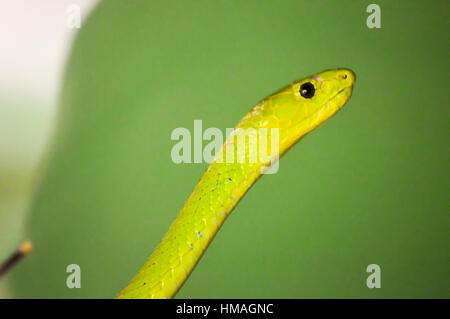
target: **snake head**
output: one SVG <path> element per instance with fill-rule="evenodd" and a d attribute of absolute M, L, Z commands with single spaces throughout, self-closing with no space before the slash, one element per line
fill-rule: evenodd
<path fill-rule="evenodd" d="M 327 70 L 305 78 L 295 81 L 271 95 L 261 101 L 244 116 L 236 127 L 241 129 L 253 128 L 257 129 L 264 128 L 278 128 L 279 136 L 279 156 L 284 153 L 305 135 L 324 122 L 332 116 L 345 105 L 351 96 L 356 77 L 354 73 L 348 69 L 337 69 L 333 70 Z"/>
<path fill-rule="evenodd" d="M 291 87 L 292 93 L 298 102 L 308 109 L 307 116 L 324 107 L 341 109 L 351 96 L 356 77 L 352 70 L 346 69 L 338 69 L 336 70 L 328 70 L 304 79 L 292 83 Z"/>

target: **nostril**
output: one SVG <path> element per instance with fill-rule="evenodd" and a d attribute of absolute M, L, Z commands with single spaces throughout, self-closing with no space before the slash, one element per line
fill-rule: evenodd
<path fill-rule="evenodd" d="M 352 70 L 348 69 L 341 69 L 339 73 L 338 74 L 338 79 L 347 83 L 347 82 L 353 84 L 355 81 L 356 77 Z"/>
<path fill-rule="evenodd" d="M 354 82 L 355 84 L 356 76 L 354 72 L 353 74 L 353 71 L 349 69 L 340 69 L 336 74 L 336 80 L 346 85 L 353 85 Z"/>

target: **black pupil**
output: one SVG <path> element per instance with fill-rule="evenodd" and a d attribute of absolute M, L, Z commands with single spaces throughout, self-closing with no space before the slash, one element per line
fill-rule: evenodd
<path fill-rule="evenodd" d="M 314 96 L 315 90 L 314 86 L 312 83 L 308 82 L 303 84 L 302 84 L 300 88 L 300 93 L 302 97 L 307 98 L 311 98 Z"/>

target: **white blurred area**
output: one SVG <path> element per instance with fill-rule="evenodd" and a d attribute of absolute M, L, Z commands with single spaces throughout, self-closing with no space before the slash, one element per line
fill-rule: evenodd
<path fill-rule="evenodd" d="M 26 238 L 24 226 L 36 169 L 53 127 L 65 63 L 75 34 L 78 29 L 69 29 L 67 21 L 71 12 L 67 9 L 72 5 L 78 5 L 81 10 L 81 29 L 83 25 L 83 21 L 98 1 L 94 0 L 0 0 L 0 262 Z M 0 280 L 0 297 L 13 297 L 7 288 L 7 280 Z"/>
<path fill-rule="evenodd" d="M 29 112 L 38 116 L 50 116 L 55 112 L 58 94 L 60 88 L 63 68 L 73 36 L 77 29 L 70 29 L 66 24 L 69 14 L 67 10 L 72 3 L 80 6 L 82 19 L 86 17 L 88 13 L 97 1 L 93 0 L 0 0 L 0 96 L 30 100 L 22 106 L 23 110 L 18 110 L 18 105 L 1 102 L 0 107 L 0 155 L 5 152 L 4 144 L 9 141 L 14 142 L 14 135 L 20 135 L 20 132 L 4 132 L 3 121 L 3 112 Z M 16 151 L 20 153 L 27 151 L 20 147 Z M 15 157 L 9 149 L 7 156 Z M 18 114 L 18 116 L 28 116 L 25 114 Z M 13 143 L 13 147 L 20 146 Z"/>

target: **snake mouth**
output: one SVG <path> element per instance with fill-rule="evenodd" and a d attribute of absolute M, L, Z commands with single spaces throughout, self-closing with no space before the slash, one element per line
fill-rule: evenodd
<path fill-rule="evenodd" d="M 341 109 L 351 97 L 353 89 L 353 86 L 356 81 L 356 75 L 352 70 L 348 69 L 341 69 L 335 78 L 338 80 L 339 84 L 344 87 L 335 94 L 335 95 L 330 98 L 326 105 L 328 107 L 330 103 L 339 109 Z"/>
<path fill-rule="evenodd" d="M 340 109 L 341 109 L 351 97 L 353 89 L 353 84 L 351 84 L 338 91 L 327 103 L 327 107 L 328 107 L 330 103 L 336 103 L 339 110 Z"/>

